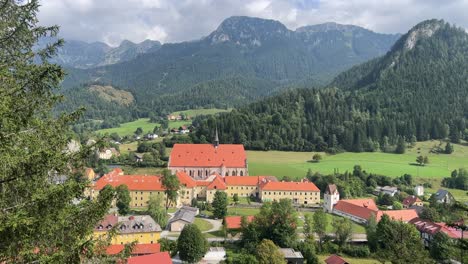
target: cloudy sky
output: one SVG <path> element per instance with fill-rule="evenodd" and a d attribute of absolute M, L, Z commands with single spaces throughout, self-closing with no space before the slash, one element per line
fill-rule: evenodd
<path fill-rule="evenodd" d="M 278 20 L 291 29 L 301 26 L 332 21 L 345 24 L 352 24 L 362 26 L 378 32 L 393 33 L 404 33 L 417 23 L 425 19 L 434 18 L 444 19 L 461 27 L 468 28 L 468 0 L 67 0 L 66 0 L 40 0 L 42 5 L 39 14 L 40 23 L 45 25 L 56 24 L 61 25 L 61 36 L 67 39 L 75 39 L 89 42 L 102 41 L 114 46 L 119 44 L 124 38 L 138 43 L 146 39 L 158 40 L 162 42 L 175 42 L 198 39 L 209 34 L 227 17 L 235 15 L 244 15 Z"/>

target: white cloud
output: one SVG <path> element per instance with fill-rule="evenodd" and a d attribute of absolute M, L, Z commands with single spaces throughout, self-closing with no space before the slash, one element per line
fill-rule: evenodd
<path fill-rule="evenodd" d="M 468 29 L 468 16 L 464 15 L 468 7 L 468 0 L 453 0 L 447 1 L 429 0 L 281 0 L 120 0 L 41 0 L 42 6 L 39 13 L 40 22 L 45 25 L 56 24 L 61 25 L 61 36 L 68 39 L 77 39 L 87 41 L 104 41 L 115 46 L 125 38 L 138 43 L 146 38 L 150 38 L 165 42 L 176 42 L 197 39 L 210 33 L 227 17 L 235 15 L 246 15 L 279 20 L 291 29 L 306 25 L 322 23 L 332 21 L 345 24 L 353 24 L 365 27 L 378 32 L 394 33 L 399 32 L 403 33 L 422 20 L 433 18 L 440 18 Z"/>

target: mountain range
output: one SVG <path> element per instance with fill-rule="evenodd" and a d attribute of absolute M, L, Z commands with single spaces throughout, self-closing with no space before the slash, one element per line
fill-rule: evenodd
<path fill-rule="evenodd" d="M 104 58 L 87 63 L 82 60 L 67 58 L 68 76 L 63 83 L 67 95 L 72 96 L 77 93 L 82 93 L 84 98 L 95 95 L 86 88 L 91 84 L 109 85 L 132 93 L 140 116 L 147 115 L 151 112 L 162 113 L 196 107 L 236 107 L 273 94 L 285 88 L 318 86 L 328 83 L 336 74 L 355 65 L 384 54 L 388 51 L 400 35 L 396 34 L 381 34 L 356 26 L 331 23 L 302 27 L 292 31 L 278 21 L 249 17 L 230 17 L 222 22 L 217 29 L 207 36 L 195 41 L 155 45 L 144 51 L 143 55 L 138 56 L 137 52 L 131 52 L 133 59 L 122 59 L 118 56 L 109 56 L 120 52 L 106 51 Z M 78 70 L 79 65 L 102 65 L 107 65 Z M 75 102 L 71 107 L 88 102 Z M 72 61 L 80 61 L 78 65 L 73 66 Z"/>
<path fill-rule="evenodd" d="M 449 138 L 452 142 L 459 143 L 461 139 L 468 139 L 468 131 L 466 123 L 468 116 L 468 48 L 468 35 L 466 31 L 441 20 L 429 20 L 419 23 L 400 38 L 385 55 L 356 66 L 338 75 L 331 83 L 322 89 L 295 89 L 270 98 L 264 99 L 226 114 L 197 120 L 197 131 L 193 138 L 197 143 L 206 138 L 211 138 L 216 125 L 220 133 L 220 141 L 227 143 L 241 143 L 251 149 L 268 149 L 335 152 L 344 150 L 357 152 L 382 150 L 388 152 L 404 148 L 407 142 Z"/>

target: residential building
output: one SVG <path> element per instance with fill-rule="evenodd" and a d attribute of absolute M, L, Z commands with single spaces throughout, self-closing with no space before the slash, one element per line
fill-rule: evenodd
<path fill-rule="evenodd" d="M 155 139 L 159 137 L 157 134 L 151 133 L 149 133 L 145 135 L 145 138 L 149 140 L 151 140 Z"/>
<path fill-rule="evenodd" d="M 418 206 L 422 207 L 423 206 L 423 202 L 417 196 L 413 195 L 409 196 L 404 199 L 403 198 L 402 204 L 404 208 L 409 208 L 413 206 Z"/>
<path fill-rule="evenodd" d="M 438 203 L 451 204 L 455 202 L 455 200 L 452 194 L 448 191 L 443 189 L 439 189 L 433 196 L 435 197 L 435 199 Z"/>
<path fill-rule="evenodd" d="M 127 244 L 135 241 L 139 244 L 154 244 L 160 239 L 161 228 L 149 215 L 123 216 L 108 215 L 94 228 L 94 238 L 106 238 L 108 232 L 114 228 L 117 228 L 117 234 L 112 239 L 111 244 Z"/>
<path fill-rule="evenodd" d="M 120 153 L 114 148 L 105 148 L 107 149 L 102 149 L 98 151 L 98 158 L 104 160 L 108 160 L 112 158 L 112 157 L 116 157 L 120 156 Z"/>
<path fill-rule="evenodd" d="M 224 220 L 224 221 L 226 224 L 226 228 L 229 230 L 239 230 L 241 227 L 242 217 L 240 216 L 226 216 Z M 246 219 L 248 223 L 252 222 L 254 218 L 254 216 L 246 216 Z"/>
<path fill-rule="evenodd" d="M 386 186 L 382 187 L 378 186 L 376 188 L 376 192 L 378 193 L 387 194 L 393 197 L 394 195 L 398 193 L 398 191 L 397 187 Z"/>
<path fill-rule="evenodd" d="M 225 247 L 210 247 L 208 251 L 206 253 L 202 260 L 197 263 L 202 264 L 217 264 L 222 262 L 226 260 L 226 252 L 224 248 Z"/>
<path fill-rule="evenodd" d="M 423 196 L 424 194 L 424 187 L 422 185 L 418 185 L 414 187 L 414 195 L 419 196 Z"/>
<path fill-rule="evenodd" d="M 135 162 L 139 163 L 142 162 L 143 162 L 143 154 L 137 153 L 135 153 L 134 156 Z"/>
<path fill-rule="evenodd" d="M 261 185 L 268 181 L 272 181 L 276 182 L 277 181 L 276 177 L 272 176 L 251 176 L 247 177 L 233 176 L 225 176 L 224 179 L 227 187 L 226 192 L 229 197 L 233 197 L 235 193 L 239 198 L 246 197 L 251 197 L 260 198 L 260 189 Z"/>
<path fill-rule="evenodd" d="M 181 232 L 185 226 L 185 225 L 194 223 L 195 217 L 198 213 L 198 209 L 193 207 L 183 206 L 184 207 L 180 208 L 168 222 L 169 230 L 175 232 Z"/>
<path fill-rule="evenodd" d="M 373 214 L 375 217 L 378 222 L 384 214 L 389 216 L 391 219 L 399 221 L 407 222 L 413 219 L 418 217 L 416 210 L 413 209 L 395 210 L 382 211 L 378 209 L 373 199 L 352 199 L 348 200 L 341 200 L 334 206 L 333 213 L 341 216 L 346 217 L 358 223 L 366 224 Z"/>
<path fill-rule="evenodd" d="M 329 213 L 331 213 L 333 210 L 334 205 L 339 201 L 340 197 L 337 187 L 335 184 L 329 184 L 326 189 L 325 191 L 324 198 L 324 202 L 323 206 L 325 211 Z"/>
<path fill-rule="evenodd" d="M 261 199 L 263 202 L 268 201 L 277 201 L 284 198 L 291 199 L 294 205 L 300 205 L 309 206 L 316 205 L 320 203 L 320 191 L 314 183 L 304 180 L 300 182 L 278 182 L 268 181 L 261 186 Z"/>
<path fill-rule="evenodd" d="M 173 173 L 180 171 L 186 172 L 191 177 L 198 180 L 202 180 L 207 178 L 214 173 L 224 176 L 236 176 L 234 175 L 244 176 L 248 175 L 248 168 L 246 155 L 243 144 L 219 144 L 219 141 L 216 136 L 215 144 L 174 144 L 168 163 L 168 168 Z"/>
<path fill-rule="evenodd" d="M 133 256 L 149 255 L 150 254 L 159 253 L 160 251 L 160 244 L 135 244 L 130 255 Z M 125 245 L 119 244 L 114 244 L 116 245 L 111 245 L 106 248 L 106 254 L 109 255 L 115 255 L 120 253 L 125 249 Z"/>
<path fill-rule="evenodd" d="M 428 247 L 432 241 L 435 234 L 439 232 L 443 232 L 449 237 L 453 239 L 459 239 L 463 237 L 468 239 L 468 231 L 464 231 L 462 235 L 462 231 L 452 227 L 447 226 L 447 224 L 442 222 L 438 223 L 435 223 L 425 219 L 415 218 L 408 223 L 413 224 L 420 233 L 421 239 L 426 247 Z"/>
<path fill-rule="evenodd" d="M 301 252 L 295 250 L 291 248 L 280 248 L 280 250 L 284 256 L 285 260 L 286 260 L 287 264 L 303 264 L 304 262 L 304 258 Z"/>
<path fill-rule="evenodd" d="M 325 263 L 328 264 L 349 264 L 349 262 L 348 262 L 342 258 L 334 254 L 332 255 L 326 259 L 325 258 Z"/>
<path fill-rule="evenodd" d="M 148 255 L 131 257 L 127 259 L 127 264 L 156 264 L 154 263 L 161 264 L 171 264 L 173 263 L 171 258 L 168 252 L 161 252 L 157 253 Z"/>

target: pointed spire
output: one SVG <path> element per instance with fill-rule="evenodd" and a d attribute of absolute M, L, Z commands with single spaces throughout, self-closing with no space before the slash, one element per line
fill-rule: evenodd
<path fill-rule="evenodd" d="M 215 135 L 214 146 L 217 148 L 219 145 L 219 141 L 218 132 L 217 125 L 216 127 Z"/>

